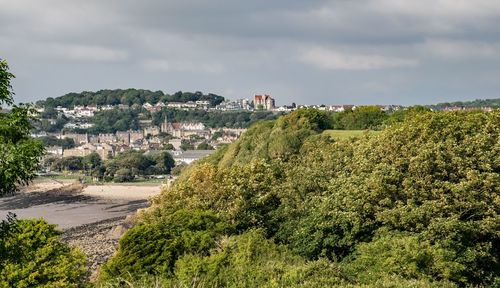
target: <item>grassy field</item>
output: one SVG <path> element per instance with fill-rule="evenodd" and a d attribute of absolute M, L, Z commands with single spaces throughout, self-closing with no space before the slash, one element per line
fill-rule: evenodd
<path fill-rule="evenodd" d="M 322 134 L 328 135 L 334 138 L 335 139 L 341 139 L 354 138 L 361 137 L 366 134 L 370 134 L 379 133 L 379 131 L 365 130 L 325 130 Z"/>

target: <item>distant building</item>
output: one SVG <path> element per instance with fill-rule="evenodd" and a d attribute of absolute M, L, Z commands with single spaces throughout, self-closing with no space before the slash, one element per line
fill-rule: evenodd
<path fill-rule="evenodd" d="M 215 152 L 215 150 L 189 150 L 187 151 L 172 151 L 172 155 L 174 160 L 176 164 L 184 163 L 189 164 L 197 160 L 205 157 Z"/>
<path fill-rule="evenodd" d="M 63 154 L 63 148 L 60 146 L 51 146 L 46 148 L 46 153 L 49 154 L 57 156 L 62 156 Z"/>
<path fill-rule="evenodd" d="M 151 104 L 147 102 L 143 104 L 142 107 L 149 111 L 151 111 L 154 106 Z"/>
<path fill-rule="evenodd" d="M 63 157 L 67 157 L 74 156 L 83 157 L 88 155 L 94 152 L 98 154 L 103 160 L 107 160 L 109 157 L 114 155 L 114 147 L 108 144 L 102 143 L 104 144 L 89 144 L 89 143 L 75 148 L 63 150 Z"/>
<path fill-rule="evenodd" d="M 42 131 L 38 133 L 31 133 L 31 137 L 33 138 L 37 138 L 46 137 L 48 136 L 47 132 L 43 131 Z"/>
<path fill-rule="evenodd" d="M 275 108 L 275 101 L 270 95 L 264 94 L 266 95 L 255 95 L 254 98 L 254 109 L 258 109 L 271 110 Z"/>
<path fill-rule="evenodd" d="M 99 143 L 106 143 L 110 144 L 118 142 L 117 141 L 117 136 L 116 138 L 115 134 L 109 133 L 102 133 L 98 135 L 99 139 Z"/>
<path fill-rule="evenodd" d="M 144 139 L 144 136 L 142 132 L 140 131 L 131 131 L 129 132 L 130 138 L 130 143 L 133 143 L 141 140 Z"/>
<path fill-rule="evenodd" d="M 154 136 L 158 135 L 161 132 L 159 127 L 153 126 L 149 127 L 144 128 L 144 134 L 142 135 L 146 136 L 149 135 Z"/>
<path fill-rule="evenodd" d="M 74 140 L 74 141 L 77 145 L 89 143 L 89 138 L 88 134 L 67 133 L 69 134 L 64 134 L 59 136 L 58 138 L 60 139 L 69 138 Z"/>
<path fill-rule="evenodd" d="M 198 104 L 193 101 L 190 101 L 186 102 L 171 102 L 166 105 L 169 108 L 179 109 L 183 110 L 187 110 L 199 108 L 202 108 L 206 105 Z"/>
<path fill-rule="evenodd" d="M 229 111 L 234 110 L 250 110 L 250 104 L 248 99 L 239 99 L 234 101 L 228 100 L 227 100 L 221 103 L 215 107 L 215 110 Z"/>
<path fill-rule="evenodd" d="M 174 147 L 175 150 L 180 150 L 180 146 L 182 145 L 182 140 L 180 139 L 171 139 L 167 142 L 170 144 Z"/>
<path fill-rule="evenodd" d="M 117 131 L 116 134 L 116 139 L 118 143 L 128 145 L 126 146 L 130 145 L 130 132 L 128 131 L 122 132 L 124 131 Z"/>
<path fill-rule="evenodd" d="M 203 123 L 199 122 L 191 122 L 171 123 L 166 120 L 161 124 L 161 132 L 164 132 L 179 138 L 188 137 L 191 135 L 197 135 L 204 138 L 208 139 L 210 136 L 210 130 L 206 129 L 206 127 Z"/>

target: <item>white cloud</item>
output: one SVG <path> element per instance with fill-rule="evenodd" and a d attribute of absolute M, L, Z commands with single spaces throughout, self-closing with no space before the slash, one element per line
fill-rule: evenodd
<path fill-rule="evenodd" d="M 378 55 L 368 55 L 343 53 L 333 50 L 327 49 L 320 47 L 314 47 L 302 53 L 300 60 L 306 63 L 323 69 L 332 70 L 371 70 L 391 68 L 414 67 L 418 65 L 418 61 L 414 59 L 408 59 L 393 57 L 389 57 Z"/>

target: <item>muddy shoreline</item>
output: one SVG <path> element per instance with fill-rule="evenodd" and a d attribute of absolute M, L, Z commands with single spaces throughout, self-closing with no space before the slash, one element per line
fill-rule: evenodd
<path fill-rule="evenodd" d="M 65 233 L 61 236 L 60 240 L 74 247 L 78 247 L 87 256 L 87 265 L 89 273 L 89 277 L 91 280 L 97 278 L 98 268 L 104 263 L 114 254 L 118 245 L 119 239 L 128 228 L 130 228 L 131 224 L 125 220 L 125 216 L 118 217 L 84 225 L 78 227 L 74 227 L 63 231 Z"/>
<path fill-rule="evenodd" d="M 0 199 L 0 219 L 4 219 L 9 212 L 15 213 L 19 219 L 36 218 L 43 218 L 49 223 L 58 225 L 58 229 L 62 231 L 61 241 L 80 248 L 87 257 L 90 279 L 94 279 L 99 267 L 110 257 L 114 254 L 120 238 L 127 229 L 131 227 L 131 219 L 137 210 L 148 207 L 149 203 L 148 199 L 161 191 L 160 185 L 154 186 L 126 186 L 114 185 L 84 186 L 78 183 L 64 183 L 57 181 L 36 181 L 32 185 L 25 187 L 18 193 Z"/>

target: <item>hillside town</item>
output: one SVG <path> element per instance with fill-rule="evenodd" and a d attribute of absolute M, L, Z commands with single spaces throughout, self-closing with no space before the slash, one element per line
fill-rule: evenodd
<path fill-rule="evenodd" d="M 215 129 L 207 128 L 203 123 L 171 123 L 166 121 L 160 127 L 152 126 L 146 126 L 142 130 L 132 131 L 118 131 L 115 133 L 101 133 L 97 135 L 74 133 L 50 133 L 44 132 L 31 135 L 36 138 L 47 137 L 54 137 L 57 139 L 71 139 L 77 147 L 66 149 L 60 146 L 51 146 L 46 148 L 47 154 L 53 156 L 64 158 L 73 156 L 84 157 L 92 153 L 97 153 L 102 160 L 106 160 L 122 152 L 130 150 L 144 151 L 169 150 L 179 164 L 181 162 L 188 164 L 201 157 L 210 154 L 215 149 L 221 145 L 230 143 L 236 140 L 246 129 L 233 129 L 229 128 Z M 211 149 L 200 149 L 205 153 L 189 153 L 184 150 L 194 150 L 195 147 L 200 147 L 201 143 L 206 143 L 205 147 L 209 147 Z M 186 145 L 187 149 L 182 146 Z"/>
<path fill-rule="evenodd" d="M 91 104 L 87 105 L 59 106 L 53 107 L 54 113 L 49 113 L 50 116 L 42 120 L 53 126 L 64 118 L 64 124 L 59 131 L 46 131 L 42 129 L 32 133 L 32 137 L 39 138 L 50 138 L 60 140 L 69 139 L 75 144 L 70 147 L 63 147 L 59 145 L 51 145 L 46 148 L 46 157 L 66 158 L 71 157 L 84 157 L 94 153 L 98 154 L 102 160 L 106 160 L 126 151 L 132 150 L 145 152 L 167 150 L 173 157 L 177 164 L 183 163 L 188 164 L 211 153 L 220 146 L 234 142 L 247 129 L 243 128 L 225 127 L 212 128 L 199 121 L 171 121 L 165 116 L 160 124 L 153 122 L 154 115 L 164 115 L 160 113 L 167 110 L 182 111 L 204 111 L 208 113 L 268 112 L 277 115 L 288 113 L 300 108 L 313 108 L 324 111 L 337 112 L 352 111 L 356 109 L 357 105 L 300 105 L 294 104 L 277 106 L 274 98 L 268 94 L 256 94 L 252 99 L 222 100 L 215 106 L 211 101 L 205 100 L 187 101 L 183 102 L 145 101 L 141 106 L 137 103 L 130 105 L 121 103 L 113 105 L 108 104 L 102 105 Z M 103 111 L 123 111 L 133 109 L 140 110 L 150 114 L 149 118 L 139 120 L 139 128 L 122 131 L 118 130 L 111 133 L 88 133 L 86 129 L 93 128 L 92 118 Z M 406 108 L 400 105 L 373 105 L 385 112 L 393 112 Z M 467 110 L 472 108 L 451 105 L 431 108 L 447 111 Z M 45 106 L 37 106 L 36 110 L 43 115 L 46 110 Z M 479 107 L 484 111 L 492 111 L 492 107 Z"/>

